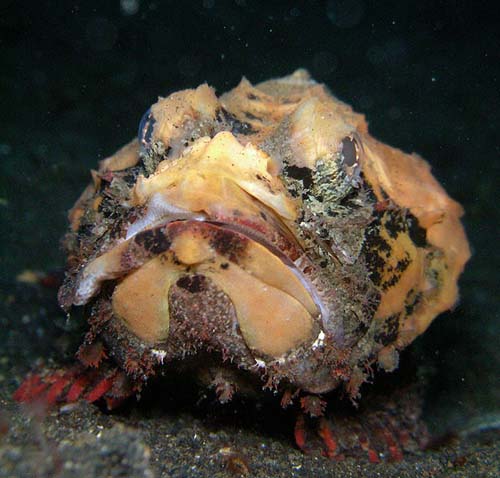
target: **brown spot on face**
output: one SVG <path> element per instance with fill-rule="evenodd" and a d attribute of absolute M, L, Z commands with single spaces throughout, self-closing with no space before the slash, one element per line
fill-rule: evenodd
<path fill-rule="evenodd" d="M 153 254 L 159 254 L 166 251 L 170 248 L 171 242 L 165 234 L 160 228 L 148 230 L 138 233 L 134 239 L 136 243 L 142 247 L 147 251 Z"/>
<path fill-rule="evenodd" d="M 198 293 L 206 290 L 206 280 L 205 276 L 201 275 L 185 275 L 178 279 L 176 283 L 177 286 L 188 291 L 192 293 Z"/>
<path fill-rule="evenodd" d="M 230 261 L 237 263 L 239 257 L 241 257 L 247 247 L 248 239 L 241 235 L 224 229 L 217 229 L 213 231 L 210 243 L 211 247 L 215 249 L 219 254 L 229 258 Z"/>

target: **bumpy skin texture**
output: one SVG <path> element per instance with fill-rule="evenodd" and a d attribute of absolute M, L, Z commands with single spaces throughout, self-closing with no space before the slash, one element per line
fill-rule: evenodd
<path fill-rule="evenodd" d="M 58 299 L 65 310 L 83 307 L 90 327 L 78 355 L 84 365 L 97 365 L 107 355 L 123 373 L 130 388 L 138 390 L 159 367 L 185 363 L 215 387 L 222 402 L 254 382 L 294 394 L 298 390 L 315 395 L 342 387 L 353 400 L 375 364 L 388 371 L 398 367 L 398 352 L 419 336 L 439 313 L 452 307 L 457 299 L 457 280 L 470 253 L 460 218 L 462 210 L 435 181 L 425 160 L 382 144 L 369 135 L 365 118 L 333 96 L 301 69 L 292 75 L 253 86 L 244 78 L 237 88 L 219 97 L 206 85 L 162 98 L 147 112 L 139 128 L 139 137 L 99 164 L 91 183 L 70 212 L 71 231 L 64 240 L 68 254 L 67 274 Z"/>

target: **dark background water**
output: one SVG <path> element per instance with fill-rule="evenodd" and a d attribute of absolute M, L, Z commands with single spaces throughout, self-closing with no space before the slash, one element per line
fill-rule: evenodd
<path fill-rule="evenodd" d="M 334 94 L 367 116 L 372 134 L 380 140 L 425 157 L 451 196 L 463 204 L 467 213 L 464 220 L 474 253 L 461 282 L 462 298 L 455 311 L 443 315 L 415 345 L 432 374 L 426 410 L 431 423 L 474 427 L 470 424 L 498 422 L 500 400 L 498 374 L 500 351 L 498 342 L 499 198 L 499 44 L 498 22 L 493 13 L 495 2 L 439 1 L 423 0 L 414 2 L 353 0 L 309 1 L 305 2 L 233 0 L 166 1 L 1 1 L 0 8 L 0 154 L 1 282 L 5 297 L 17 274 L 25 269 L 48 270 L 62 266 L 63 256 L 57 242 L 66 229 L 66 213 L 89 179 L 89 169 L 135 135 L 141 115 L 158 96 L 208 81 L 220 93 L 236 85 L 243 75 L 253 82 L 288 73 L 305 66 L 317 80 L 326 83 Z M 9 331 L 3 329 L 0 338 L 8 337 Z"/>

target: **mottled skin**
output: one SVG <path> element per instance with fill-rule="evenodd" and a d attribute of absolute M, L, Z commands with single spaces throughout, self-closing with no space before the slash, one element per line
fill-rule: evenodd
<path fill-rule="evenodd" d="M 369 377 L 374 364 L 390 372 L 398 366 L 398 352 L 424 331 L 437 314 L 453 306 L 457 298 L 457 280 L 470 253 L 460 220 L 461 208 L 445 194 L 422 159 L 383 145 L 369 135 L 364 117 L 334 97 L 301 69 L 290 76 L 253 86 L 246 81 L 219 99 L 207 85 L 159 99 L 140 124 L 139 138 L 99 164 L 92 181 L 70 212 L 71 231 L 64 240 L 68 254 L 67 276 L 58 296 L 64 310 L 84 306 L 90 328 L 77 356 L 82 364 L 109 371 L 108 380 L 100 389 L 110 404 L 140 388 L 158 368 L 183 361 L 215 388 L 221 401 L 228 401 L 234 392 L 268 387 L 284 392 L 284 406 L 300 395 L 304 411 L 321 416 L 324 407 L 318 395 L 341 387 L 353 400 L 359 397 L 359 387 Z M 333 444 L 327 427 L 319 425 L 329 456 L 343 457 Z M 304 436 L 299 426 L 296 435 L 299 446 Z"/>

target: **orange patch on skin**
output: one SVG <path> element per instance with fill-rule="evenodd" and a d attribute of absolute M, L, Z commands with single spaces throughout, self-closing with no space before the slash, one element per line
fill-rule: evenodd
<path fill-rule="evenodd" d="M 149 343 L 157 343 L 167 338 L 169 329 L 169 317 L 168 294 L 170 287 L 179 277 L 181 270 L 172 263 L 167 268 L 164 263 L 167 256 L 159 256 L 144 264 L 141 268 L 127 276 L 115 289 L 112 300 L 113 312 L 126 323 L 127 327 L 137 336 Z"/>
<path fill-rule="evenodd" d="M 426 301 L 416 314 L 403 325 L 401 345 L 411 342 L 414 338 L 424 332 L 436 315 L 453 306 L 457 300 L 458 294 L 457 280 L 470 256 L 470 250 L 460 218 L 463 214 L 463 208 L 448 196 L 442 187 L 432 175 L 428 164 L 416 154 L 410 155 L 382 143 L 366 135 L 362 135 L 364 153 L 361 157 L 362 170 L 379 201 L 384 201 L 387 195 L 393 203 L 402 208 L 406 208 L 418 219 L 420 227 L 426 229 L 427 241 L 444 255 L 438 260 L 442 273 L 442 280 L 438 290 L 430 300 Z M 424 290 L 422 283 L 419 289 Z"/>
<path fill-rule="evenodd" d="M 424 287 L 425 276 L 424 275 L 424 269 L 425 251 L 415 247 L 408 235 L 404 234 L 398 235 L 396 239 L 391 239 L 384 231 L 384 239 L 391 245 L 391 256 L 386 259 L 384 268 L 381 275 L 382 282 L 389 280 L 394 270 L 397 266 L 398 261 L 409 255 L 409 265 L 402 273 L 396 284 L 382 293 L 381 301 L 375 315 L 375 319 L 385 318 L 399 312 L 403 309 L 408 292 L 413 288 L 420 290 Z"/>
<path fill-rule="evenodd" d="M 260 353 L 274 357 L 278 357 L 295 348 L 304 342 L 311 339 L 313 335 L 314 323 L 311 316 L 301 303 L 281 290 L 262 282 L 236 265 L 232 264 L 226 271 L 216 267 L 212 270 L 198 269 L 203 273 L 212 278 L 217 285 L 230 297 L 234 305 L 243 337 L 250 348 Z"/>

